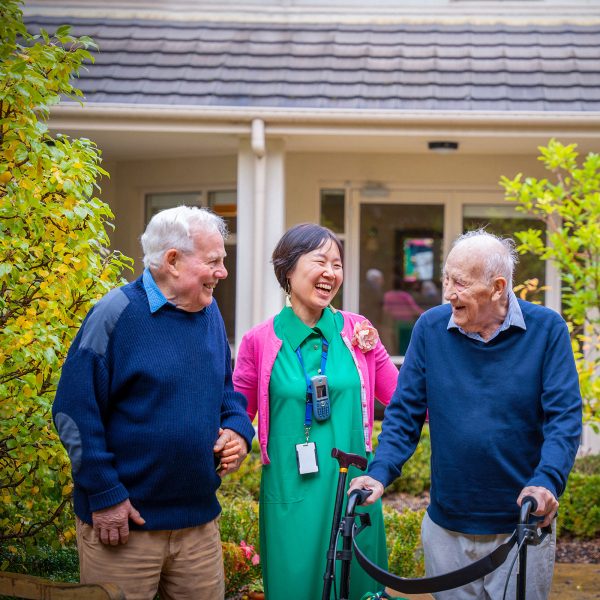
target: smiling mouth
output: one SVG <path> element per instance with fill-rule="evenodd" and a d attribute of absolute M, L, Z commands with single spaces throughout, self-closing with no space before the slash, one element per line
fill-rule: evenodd
<path fill-rule="evenodd" d="M 315 286 L 317 290 L 327 293 L 331 293 L 333 286 L 329 284 L 323 283 L 319 283 Z"/>
<path fill-rule="evenodd" d="M 217 284 L 218 283 L 214 283 L 210 284 L 204 284 L 204 287 L 211 290 L 212 291 L 216 288 Z"/>

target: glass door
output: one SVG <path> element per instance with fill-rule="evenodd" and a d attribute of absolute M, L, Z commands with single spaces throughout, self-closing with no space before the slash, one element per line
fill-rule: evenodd
<path fill-rule="evenodd" d="M 403 356 L 407 348 L 415 321 L 422 312 L 442 302 L 440 281 L 443 256 L 443 240 L 444 206 L 440 204 L 397 204 L 370 202 L 360 204 L 359 237 L 359 312 L 369 318 L 378 329 L 382 341 L 392 356 Z"/>

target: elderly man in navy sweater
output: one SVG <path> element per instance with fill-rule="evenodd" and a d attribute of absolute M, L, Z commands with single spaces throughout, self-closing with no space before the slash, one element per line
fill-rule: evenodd
<path fill-rule="evenodd" d="M 212 294 L 217 283 L 226 277 L 224 244 L 225 222 L 207 210 L 182 206 L 155 214 L 142 237 L 145 270 L 140 278 L 107 294 L 90 311 L 72 345 L 64 365 L 53 408 L 54 422 L 71 459 L 81 582 L 115 582 L 121 586 L 129 600 L 153 600 L 158 589 L 163 599 L 210 599 L 224 597 L 224 583 L 220 539 L 217 520 L 221 508 L 215 495 L 223 474 L 234 472 L 247 454 L 254 432 L 246 413 L 246 399 L 232 388 L 230 352 L 223 321 Z"/>
<path fill-rule="evenodd" d="M 444 299 L 449 303 L 424 312 L 415 325 L 394 396 L 385 413 L 378 449 L 367 476 L 355 478 L 349 487 L 372 489 L 368 504 L 381 496 L 385 487 L 401 474 L 402 466 L 414 451 L 428 410 L 431 441 L 431 502 L 421 528 L 428 577 L 458 569 L 488 554 L 514 531 L 523 497 L 534 496 L 541 527 L 552 523 L 578 448 L 581 429 L 581 396 L 566 322 L 555 311 L 517 299 L 512 290 L 512 278 L 516 257 L 513 243 L 480 230 L 462 235 L 453 246 L 444 268 Z M 528 551 L 527 600 L 547 598 L 551 585 L 555 546 L 555 534 Z M 457 589 L 436 594 L 437 600 L 501 599 L 512 556 L 489 576 Z M 514 598 L 516 584 L 510 583 L 506 598 Z"/>

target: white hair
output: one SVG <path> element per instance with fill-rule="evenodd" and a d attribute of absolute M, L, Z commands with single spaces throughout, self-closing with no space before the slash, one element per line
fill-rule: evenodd
<path fill-rule="evenodd" d="M 384 278 L 382 271 L 378 269 L 374 268 L 369 268 L 366 272 L 365 276 L 367 281 L 373 284 L 382 283 Z"/>
<path fill-rule="evenodd" d="M 191 235 L 199 231 L 203 233 L 220 233 L 225 240 L 227 236 L 227 226 L 223 219 L 206 208 L 181 206 L 163 210 L 154 215 L 148 224 L 141 238 L 141 242 L 144 254 L 143 262 L 145 267 L 158 267 L 161 263 L 165 254 L 169 249 L 174 248 L 182 252 L 193 252 L 193 241 Z"/>
<path fill-rule="evenodd" d="M 515 248 L 515 242 L 510 238 L 503 238 L 490 233 L 481 228 L 476 230 L 466 232 L 458 237 L 452 245 L 452 249 L 462 245 L 480 250 L 483 257 L 483 277 L 489 285 L 496 276 L 501 276 L 505 278 L 507 282 L 507 290 L 512 289 L 513 283 L 513 276 L 515 267 L 518 262 L 518 255 Z"/>

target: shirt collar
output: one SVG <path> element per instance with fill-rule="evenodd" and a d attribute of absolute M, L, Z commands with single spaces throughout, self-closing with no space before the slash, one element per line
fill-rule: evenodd
<path fill-rule="evenodd" d="M 280 314 L 282 329 L 285 339 L 292 347 L 294 351 L 311 335 L 322 335 L 330 344 L 336 332 L 335 319 L 332 310 L 326 308 L 316 325 L 312 328 L 303 323 L 296 315 L 291 307 L 285 307 Z"/>
<path fill-rule="evenodd" d="M 148 267 L 143 271 L 142 279 L 143 285 L 147 295 L 150 310 L 151 314 L 156 312 L 166 304 L 168 304 L 168 301 L 156 283 Z"/>
<path fill-rule="evenodd" d="M 479 333 L 469 332 L 465 331 L 454 322 L 453 315 L 451 314 L 447 327 L 448 330 L 454 328 L 469 338 L 487 343 L 496 337 L 501 332 L 513 326 L 526 330 L 526 327 L 522 312 L 515 294 L 512 290 L 509 290 L 508 295 L 508 308 L 506 316 L 503 322 L 488 340 L 483 340 Z"/>

